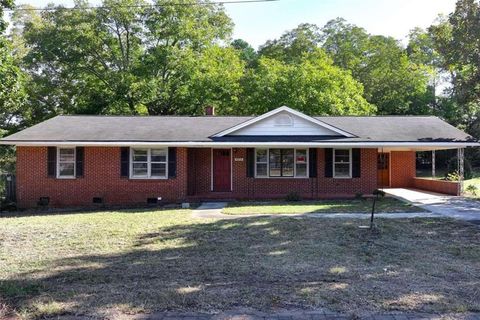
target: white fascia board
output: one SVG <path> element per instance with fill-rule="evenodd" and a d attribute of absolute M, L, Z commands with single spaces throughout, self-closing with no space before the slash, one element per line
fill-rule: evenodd
<path fill-rule="evenodd" d="M 33 146 L 95 146 L 99 147 L 122 146 L 134 146 L 139 147 L 143 146 L 170 147 L 313 147 L 332 148 L 337 147 L 360 148 L 397 147 L 426 148 L 453 148 L 476 147 L 480 147 L 480 143 L 474 142 L 382 142 L 346 142 L 342 143 L 322 142 L 145 142 L 127 142 L 129 141 L 120 142 L 70 141 L 0 141 L 0 145 Z"/>
<path fill-rule="evenodd" d="M 316 119 L 296 110 L 290 108 L 286 106 L 283 106 L 278 108 L 237 125 L 228 129 L 222 131 L 212 136 L 215 137 L 222 137 L 231 133 L 239 130 L 250 125 L 284 111 L 304 119 L 318 125 L 328 129 L 346 137 L 355 137 L 355 135 L 328 124 L 322 121 Z"/>

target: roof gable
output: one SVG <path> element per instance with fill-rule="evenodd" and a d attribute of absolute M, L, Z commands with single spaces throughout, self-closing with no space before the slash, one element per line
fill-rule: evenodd
<path fill-rule="evenodd" d="M 340 129 L 325 122 L 306 115 L 300 112 L 285 106 L 281 107 L 237 125 L 217 133 L 212 137 L 237 136 L 328 136 L 355 137 L 355 135 Z"/>

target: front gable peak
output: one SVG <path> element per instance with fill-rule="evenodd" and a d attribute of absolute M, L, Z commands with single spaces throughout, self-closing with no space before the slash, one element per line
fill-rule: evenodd
<path fill-rule="evenodd" d="M 290 108 L 286 106 L 283 106 L 223 131 L 216 134 L 212 137 L 223 137 L 228 135 L 241 136 L 319 136 L 332 136 L 355 137 L 351 133 L 347 132 L 296 110 Z"/>

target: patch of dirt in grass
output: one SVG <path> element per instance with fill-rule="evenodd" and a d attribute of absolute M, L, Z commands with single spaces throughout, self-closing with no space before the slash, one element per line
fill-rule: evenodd
<path fill-rule="evenodd" d="M 480 234 L 476 226 L 444 219 L 376 220 L 380 232 L 374 233 L 357 227 L 365 222 L 359 220 L 264 218 L 242 218 L 234 221 L 214 220 L 191 220 L 189 211 L 147 212 L 131 214 L 118 212 L 4 219 L 0 222 L 0 302 L 24 318 L 65 315 L 86 315 L 101 318 L 118 318 L 123 315 L 161 311 L 194 311 L 213 312 L 245 307 L 266 311 L 278 309 L 312 309 L 325 308 L 337 311 L 354 313 L 395 311 L 428 312 L 459 312 L 480 311 Z"/>

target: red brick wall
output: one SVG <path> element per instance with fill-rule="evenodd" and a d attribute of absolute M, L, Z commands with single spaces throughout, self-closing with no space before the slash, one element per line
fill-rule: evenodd
<path fill-rule="evenodd" d="M 377 155 L 376 149 L 363 149 L 361 153 L 361 177 L 352 179 L 342 179 L 324 178 L 325 167 L 324 152 L 323 148 L 318 150 L 317 163 L 318 178 L 309 178 L 305 179 L 293 178 L 246 178 L 246 148 L 234 148 L 232 151 L 232 160 L 233 192 L 228 194 L 219 194 L 211 193 L 211 154 L 210 149 L 199 149 L 195 150 L 195 165 L 197 168 L 195 172 L 195 184 L 196 196 L 200 198 L 204 197 L 217 198 L 225 197 L 246 199 L 255 198 L 274 198 L 283 197 L 289 193 L 296 192 L 305 198 L 336 197 L 342 197 L 351 196 L 356 193 L 371 194 L 376 189 L 377 173 L 376 169 Z M 235 158 L 243 159 L 243 161 L 235 161 Z"/>
<path fill-rule="evenodd" d="M 189 189 L 195 194 L 202 194 L 209 193 L 211 189 L 211 148 L 192 148 L 187 150 L 190 155 L 190 159 L 194 161 L 188 164 L 189 172 L 188 177 Z"/>
<path fill-rule="evenodd" d="M 413 178 L 413 186 L 416 188 L 429 191 L 435 192 L 452 195 L 458 195 L 458 182 L 438 180 L 422 178 Z"/>
<path fill-rule="evenodd" d="M 131 180 L 120 177 L 120 149 L 113 147 L 85 147 L 85 154 L 84 177 L 75 179 L 56 179 L 47 177 L 47 147 L 17 147 L 17 200 L 20 208 L 34 207 L 40 197 L 50 197 L 50 202 L 53 207 L 83 206 L 92 205 L 92 197 L 103 197 L 106 204 L 145 204 L 147 198 L 154 198 L 161 197 L 167 201 L 177 201 L 186 198 L 187 176 L 187 148 L 177 148 L 177 178 L 165 180 Z"/>
<path fill-rule="evenodd" d="M 416 153 L 413 151 L 392 151 L 390 155 L 391 159 L 390 162 L 391 172 L 390 177 L 391 183 L 390 187 L 394 188 L 409 187 L 413 187 L 413 179 L 416 175 Z"/>
<path fill-rule="evenodd" d="M 296 192 L 305 198 L 318 198 L 349 197 L 357 193 L 370 194 L 377 186 L 377 149 L 361 149 L 361 177 L 350 179 L 336 179 L 324 177 L 325 166 L 324 149 L 318 149 L 317 164 L 318 177 L 305 179 L 283 178 L 260 179 L 246 178 L 246 148 L 236 148 L 232 149 L 233 192 L 220 194 L 211 192 L 211 148 L 190 149 L 177 147 L 177 175 L 176 179 L 160 180 L 131 180 L 120 177 L 120 149 L 116 147 L 85 147 L 85 174 L 83 178 L 65 180 L 47 177 L 47 147 L 17 147 L 17 194 L 19 207 L 34 207 L 40 197 L 50 197 L 51 205 L 59 207 L 92 205 L 92 197 L 103 197 L 106 205 L 145 204 L 147 198 L 161 197 L 167 201 L 181 201 L 188 198 L 187 189 L 195 195 L 189 199 L 218 198 L 246 199 L 275 198 L 283 197 L 291 192 Z M 415 173 L 415 152 L 392 152 L 392 187 L 407 187 L 412 186 Z M 188 164 L 187 157 L 194 158 L 195 164 Z M 239 157 L 244 161 L 233 161 Z"/>

